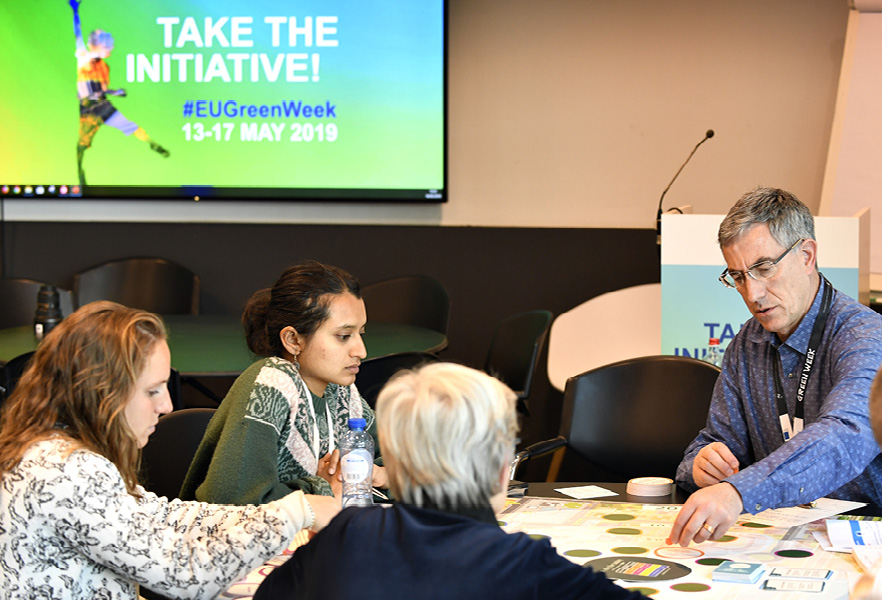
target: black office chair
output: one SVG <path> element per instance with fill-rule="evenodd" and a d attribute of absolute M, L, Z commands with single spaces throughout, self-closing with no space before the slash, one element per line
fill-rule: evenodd
<path fill-rule="evenodd" d="M 360 394 L 373 409 L 376 405 L 376 401 L 382 388 L 389 379 L 400 370 L 415 368 L 424 364 L 439 361 L 436 355 L 425 352 L 414 351 L 393 354 L 364 360 L 361 364 L 355 382 Z"/>
<path fill-rule="evenodd" d="M 719 368 L 694 358 L 675 356 L 650 356 L 621 361 L 569 378 L 566 384 L 559 437 L 537 443 L 518 453 L 512 464 L 511 475 L 514 480 L 519 465 L 525 461 L 564 448 L 610 473 L 614 481 L 626 481 L 637 476 L 661 476 L 673 478 L 687 446 L 705 425 L 714 386 L 720 372 Z M 562 456 L 558 454 L 549 473 L 549 481 L 556 480 L 556 470 Z"/>
<path fill-rule="evenodd" d="M 23 278 L 1 278 L 0 283 L 0 329 L 29 325 L 33 325 L 37 304 L 37 296 L 41 286 L 50 284 L 35 280 Z M 75 310 L 72 291 L 56 287 L 59 294 L 60 305 L 62 316 L 67 316 Z"/>
<path fill-rule="evenodd" d="M 208 424 L 217 410 L 212 408 L 188 408 L 174 411 L 160 418 L 155 430 L 142 450 L 141 471 L 141 481 L 145 489 L 170 499 L 177 498 L 193 457 L 202 439 Z"/>
<path fill-rule="evenodd" d="M 533 377 L 553 316 L 551 312 L 546 310 L 535 310 L 514 315 L 503 319 L 496 325 L 484 366 L 484 371 L 506 383 L 518 396 L 517 407 L 520 412 L 529 416 L 529 410 L 526 401 L 530 393 Z"/>
<path fill-rule="evenodd" d="M 200 284 L 199 277 L 184 266 L 162 258 L 142 257 L 110 261 L 79 272 L 73 276 L 73 290 L 79 306 L 98 300 L 110 300 L 128 306 L 162 314 L 199 314 Z"/>
<path fill-rule="evenodd" d="M 184 379 L 176 369 L 172 367 L 167 385 L 174 412 L 184 408 L 182 385 Z"/>
<path fill-rule="evenodd" d="M 0 401 L 5 402 L 11 395 L 24 372 L 29 364 L 34 354 L 34 350 L 20 355 L 8 361 L 0 370 L 0 387 L 2 387 L 2 391 L 0 391 Z"/>
<path fill-rule="evenodd" d="M 189 408 L 175 411 L 160 418 L 154 431 L 147 444 L 142 450 L 140 481 L 147 490 L 170 499 L 178 498 L 181 487 L 193 457 L 201 441 L 209 421 L 217 410 L 212 408 Z M 141 586 L 138 594 L 146 600 L 171 600 L 167 596 Z"/>
<path fill-rule="evenodd" d="M 431 277 L 423 275 L 412 275 L 388 279 L 363 287 L 362 292 L 370 322 L 395 323 L 404 323 L 424 327 L 447 335 L 449 319 L 450 303 L 449 295 L 443 284 Z"/>

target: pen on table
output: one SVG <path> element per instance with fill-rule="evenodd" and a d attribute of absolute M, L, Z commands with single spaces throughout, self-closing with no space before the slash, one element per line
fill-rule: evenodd
<path fill-rule="evenodd" d="M 811 502 L 802 504 L 798 504 L 797 507 L 802 508 L 810 509 L 816 507 L 817 504 L 815 500 Z"/>

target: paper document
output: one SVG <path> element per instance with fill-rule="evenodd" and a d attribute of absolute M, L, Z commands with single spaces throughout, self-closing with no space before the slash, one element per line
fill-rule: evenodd
<path fill-rule="evenodd" d="M 828 536 L 832 545 L 838 547 L 852 548 L 860 546 L 875 546 L 882 547 L 882 522 L 874 521 L 848 520 L 827 520 L 826 523 Z"/>
<path fill-rule="evenodd" d="M 877 566 L 882 560 L 882 547 L 870 546 L 855 546 L 852 550 L 853 556 L 862 569 L 866 573 L 876 573 L 878 570 Z"/>
<path fill-rule="evenodd" d="M 832 545 L 825 529 L 823 530 L 815 530 L 811 531 L 812 535 L 823 550 L 830 552 L 850 553 L 852 548 L 846 547 L 836 547 Z"/>
<path fill-rule="evenodd" d="M 821 498 L 816 501 L 815 506 L 811 508 L 793 507 L 766 510 L 745 518 L 751 522 L 775 526 L 791 527 L 826 518 L 865 506 L 866 503 L 838 500 L 827 498 Z"/>
<path fill-rule="evenodd" d="M 615 492 L 595 485 L 590 485 L 586 486 L 578 486 L 566 488 L 556 488 L 555 491 L 576 499 L 584 499 L 619 495 Z"/>

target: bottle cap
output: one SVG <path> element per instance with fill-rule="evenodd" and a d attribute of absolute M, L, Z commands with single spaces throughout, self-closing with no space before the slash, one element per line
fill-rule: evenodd
<path fill-rule="evenodd" d="M 717 338 L 710 338 L 709 341 L 709 345 L 719 345 L 719 339 Z"/>
<path fill-rule="evenodd" d="M 364 429 L 366 426 L 366 420 L 363 418 L 349 418 L 348 421 L 348 425 L 350 429 Z"/>

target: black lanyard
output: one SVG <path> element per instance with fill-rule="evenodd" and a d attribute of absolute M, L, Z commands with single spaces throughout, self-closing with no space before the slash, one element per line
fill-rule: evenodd
<path fill-rule="evenodd" d="M 822 276 L 824 287 L 821 304 L 815 320 L 809 342 L 799 375 L 799 382 L 797 390 L 795 412 L 792 427 L 787 407 L 782 384 L 780 380 L 779 356 L 772 356 L 772 362 L 776 397 L 782 433 L 785 442 L 789 441 L 792 437 L 802 431 L 804 424 L 804 400 L 805 392 L 814 364 L 817 352 L 831 307 L 833 289 L 831 284 Z M 779 346 L 774 346 L 777 355 Z"/>

